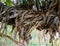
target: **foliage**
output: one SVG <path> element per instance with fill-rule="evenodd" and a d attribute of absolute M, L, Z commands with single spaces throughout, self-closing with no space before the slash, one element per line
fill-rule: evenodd
<path fill-rule="evenodd" d="M 12 6 L 13 5 L 11 0 L 6 0 L 5 4 L 8 6 Z"/>
<path fill-rule="evenodd" d="M 0 0 L 0 2 L 6 3 L 4 4 L 8 6 L 13 6 L 13 4 L 11 0 Z"/>

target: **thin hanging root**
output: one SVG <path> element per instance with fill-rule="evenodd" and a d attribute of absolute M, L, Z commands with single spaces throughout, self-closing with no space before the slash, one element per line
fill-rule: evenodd
<path fill-rule="evenodd" d="M 0 22 L 0 32 L 2 29 L 2 22 Z"/>
<path fill-rule="evenodd" d="M 5 22 L 4 24 L 2 19 L 1 26 L 1 30 L 0 28 L 1 33 L 4 33 L 5 29 L 4 31 L 4 26 Z"/>
<path fill-rule="evenodd" d="M 2 37 L 6 37 L 10 39 L 12 41 L 18 45 L 19 42 L 18 42 L 9 36 L 8 35 L 4 35 L 3 33 L 3 36 L 1 32 L 0 35 Z"/>
<path fill-rule="evenodd" d="M 7 35 L 7 25 L 5 23 L 4 26 L 3 34 Z"/>
<path fill-rule="evenodd" d="M 1 22 L 1 25 L 0 32 L 3 28 L 3 19 Z"/>
<path fill-rule="evenodd" d="M 14 33 L 14 37 L 15 39 L 17 34 L 18 30 L 17 32 L 18 20 L 18 15 L 15 20 L 15 26 L 13 28 L 15 28 L 15 30 L 13 29 L 12 32 L 14 30 L 15 32 Z"/>
<path fill-rule="evenodd" d="M 33 9 L 29 10 L 28 9 L 26 10 L 24 9 L 22 10 L 20 9 L 18 10 L 18 9 L 16 9 L 15 5 L 14 7 L 11 7 L 6 10 L 7 10 L 2 12 L 0 17 L 2 16 L 2 17 L 5 17 L 3 18 L 4 20 L 2 21 L 2 25 L 3 25 L 3 21 L 5 21 L 5 27 L 3 26 L 1 28 L 4 28 L 3 32 L 4 31 L 3 33 L 5 32 L 5 30 L 7 30 L 7 25 L 10 25 L 8 24 L 8 21 L 6 22 L 6 19 L 9 18 L 10 21 L 12 21 L 10 19 L 12 19 L 13 20 L 14 19 L 15 22 L 13 23 L 13 22 L 11 22 L 12 24 L 11 25 L 15 25 L 13 26 L 13 31 L 11 33 L 13 33 L 14 32 L 14 28 L 16 27 L 17 28 L 16 32 L 14 34 L 16 35 L 17 32 L 19 36 L 19 39 L 21 38 L 22 40 L 25 40 L 28 43 L 29 40 L 31 40 L 29 39 L 30 36 L 29 36 L 30 34 L 34 28 L 39 28 L 41 30 L 41 29 L 45 29 L 48 30 L 47 33 L 50 32 L 50 34 L 54 36 L 51 32 L 55 33 L 58 30 L 59 27 L 58 27 L 58 24 L 59 22 L 57 22 L 57 20 L 55 18 L 58 17 L 58 19 L 60 21 L 60 0 L 51 0 L 52 1 L 51 4 L 49 5 L 48 9 L 45 9 L 46 11 L 43 10 L 43 8 L 41 10 L 43 10 L 43 12 L 42 11 L 40 12 L 37 11 L 38 13 L 35 12 L 35 11 L 32 10 Z M 58 12 L 58 14 L 53 14 Z M 52 31 L 47 29 L 52 29 Z M 38 4 L 37 4 L 37 8 L 38 8 Z M 2 16 L 2 13 L 4 16 Z M 54 15 L 54 16 L 51 16 L 51 15 Z M 21 41 L 20 39 L 19 42 Z M 57 5 L 59 6 L 57 7 Z M 58 8 L 58 10 L 56 8 Z M 15 12 L 14 10 L 16 10 Z M 55 10 L 57 10 L 56 12 Z M 5 16 L 6 14 L 7 16 Z M 52 20 L 51 18 L 53 18 Z M 22 28 L 24 28 L 23 30 Z M 60 32 L 59 30 L 58 32 Z M 23 34 L 25 34 L 24 36 Z M 47 11 L 47 10 L 49 10 Z M 11 15 L 11 14 L 13 14 Z M 10 15 L 8 16 L 8 15 Z M 6 17 L 8 17 L 6 18 Z M 42 18 L 40 19 L 40 18 Z M 6 31 L 6 32 L 8 32 Z M 22 33 L 22 32 L 24 32 Z M 25 37 L 25 39 L 24 38 Z M 36 0 L 37 1 L 37 0 Z M 37 3 L 37 2 L 36 2 Z M 47 4 L 46 4 L 47 5 Z M 38 9 L 39 10 L 39 9 Z M 13 11 L 12 10 L 13 10 Z M 12 11 L 12 12 L 11 11 Z M 17 15 L 16 14 L 17 14 Z M 4 18 L 5 18 L 5 19 Z M 57 23 L 57 24 L 56 24 Z M 44 31 L 45 32 L 45 31 Z M 6 33 L 5 34 L 6 34 Z M 27 36 L 28 35 L 28 36 Z M 27 38 L 26 38 L 27 37 Z M 52 39 L 51 39 L 52 40 Z"/>
<path fill-rule="evenodd" d="M 49 7 L 50 10 L 52 7 L 53 9 L 54 5 L 55 7 L 58 2 L 58 0 L 52 0 L 52 2 Z M 53 4 L 53 5 L 52 6 L 52 4 Z"/>

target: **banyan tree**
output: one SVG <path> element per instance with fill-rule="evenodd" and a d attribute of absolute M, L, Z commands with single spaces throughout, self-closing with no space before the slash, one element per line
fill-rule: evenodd
<path fill-rule="evenodd" d="M 7 37 L 17 44 L 19 44 L 21 41 L 21 39 L 23 43 L 24 41 L 28 44 L 29 44 L 29 40 L 32 38 L 31 35 L 32 30 L 35 28 L 40 31 L 42 31 L 44 29 L 45 34 L 49 32 L 50 36 L 50 41 L 48 42 L 53 42 L 54 37 L 57 31 L 60 35 L 60 0 L 26 0 L 28 1 L 24 0 L 16 0 L 17 3 L 14 4 L 14 6 L 9 7 L 0 2 L 0 24 L 1 22 L 0 26 L 1 24 L 0 29 L 0 36 L 3 37 L 1 36 L 6 37 Z M 14 35 L 16 36 L 18 33 L 19 39 L 19 41 L 16 40 L 6 34 L 7 32 L 7 25 L 12 25 L 12 29 L 11 33 L 15 32 Z"/>

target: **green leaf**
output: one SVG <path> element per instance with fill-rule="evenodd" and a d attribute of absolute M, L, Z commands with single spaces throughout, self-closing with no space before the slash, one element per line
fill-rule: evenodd
<path fill-rule="evenodd" d="M 11 0 L 6 0 L 5 4 L 8 6 L 12 6 L 13 5 Z"/>
<path fill-rule="evenodd" d="M 26 5 L 26 0 L 23 0 L 23 5 Z"/>

